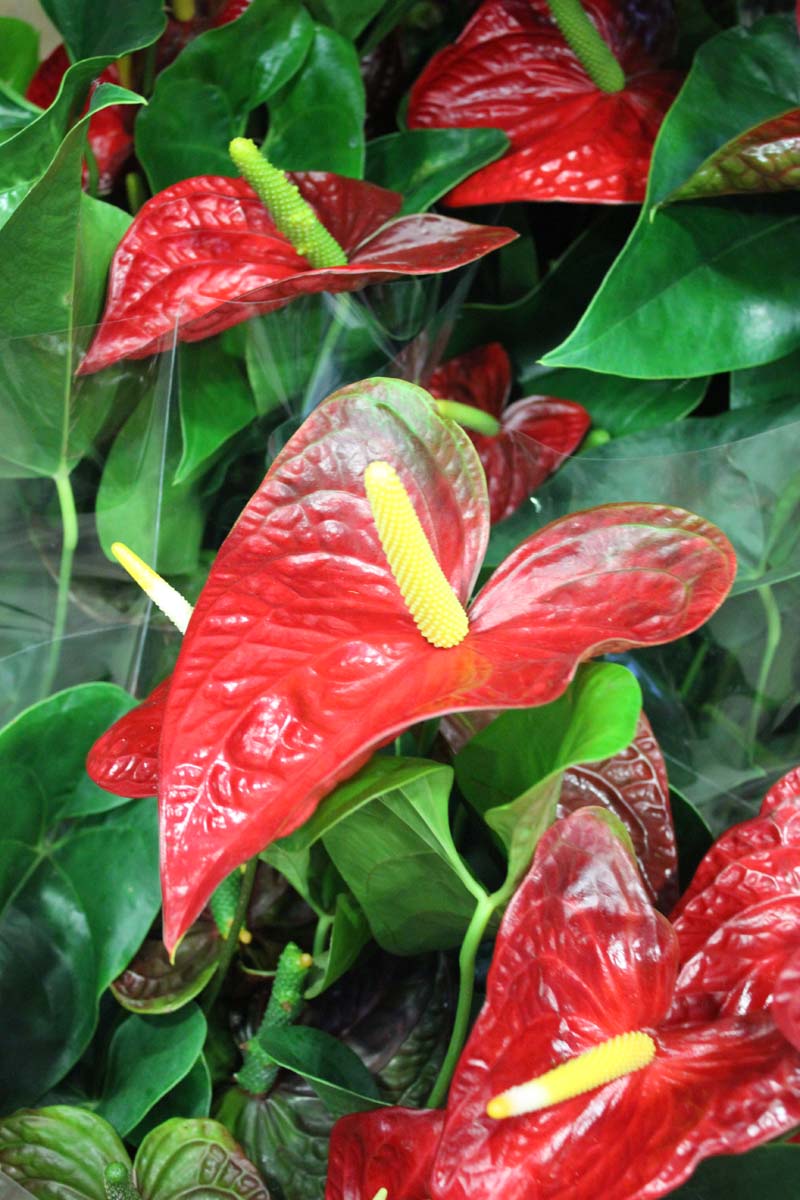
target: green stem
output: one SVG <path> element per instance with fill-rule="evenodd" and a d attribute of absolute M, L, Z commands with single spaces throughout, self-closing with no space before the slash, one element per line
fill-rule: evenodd
<path fill-rule="evenodd" d="M 493 416 L 477 407 L 450 400 L 436 400 L 435 405 L 437 412 L 444 418 L 453 420 L 463 427 L 488 436 L 495 436 L 501 431 L 501 423 Z"/>
<path fill-rule="evenodd" d="M 235 912 L 228 936 L 224 942 L 218 966 L 203 996 L 202 1006 L 206 1014 L 210 1012 L 216 1000 L 237 949 L 239 934 L 245 922 L 247 911 L 255 880 L 258 858 L 255 857 L 248 862 L 243 878 Z"/>
<path fill-rule="evenodd" d="M 464 937 L 459 957 L 459 993 L 450 1040 L 445 1057 L 427 1101 L 427 1107 L 439 1107 L 444 1101 L 452 1075 L 466 1038 L 471 1011 L 474 988 L 475 963 L 477 952 L 489 922 L 500 901 L 499 892 L 491 895 L 483 895 L 477 904 Z"/>
<path fill-rule="evenodd" d="M 318 916 L 313 942 L 312 951 L 312 956 L 315 960 L 325 951 L 328 933 L 333 923 L 334 918 L 326 914 Z"/>
<path fill-rule="evenodd" d="M 613 93 L 623 90 L 625 86 L 625 74 L 608 46 L 584 10 L 579 0 L 547 0 L 553 19 L 570 47 L 595 85 L 604 92 Z"/>
<path fill-rule="evenodd" d="M 763 585 L 756 590 L 764 609 L 766 624 L 766 642 L 756 685 L 754 701 L 748 727 L 748 740 L 750 751 L 750 761 L 754 763 L 758 731 L 763 704 L 763 698 L 767 688 L 769 677 L 781 639 L 782 624 L 779 610 L 774 598 L 772 588 L 768 585 Z"/>
<path fill-rule="evenodd" d="M 54 477 L 59 502 L 62 528 L 62 544 L 59 571 L 56 605 L 49 656 L 42 678 L 42 697 L 49 695 L 57 674 L 67 619 L 73 560 L 78 541 L 78 519 L 74 496 L 68 470 L 62 466 Z"/>
<path fill-rule="evenodd" d="M 685 700 L 691 691 L 698 676 L 710 648 L 710 643 L 707 639 L 703 639 L 694 655 L 680 688 L 679 694 L 681 699 Z"/>

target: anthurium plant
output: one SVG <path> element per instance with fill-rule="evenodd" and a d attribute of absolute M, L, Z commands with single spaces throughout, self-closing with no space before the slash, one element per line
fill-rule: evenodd
<path fill-rule="evenodd" d="M 0 16 L 0 539 L 0 1199 L 48 1200 L 657 1200 L 797 1200 L 800 1165 L 800 516 L 797 262 L 800 171 L 800 38 L 793 0 L 470 0 L 44 0 L 25 16 Z"/>

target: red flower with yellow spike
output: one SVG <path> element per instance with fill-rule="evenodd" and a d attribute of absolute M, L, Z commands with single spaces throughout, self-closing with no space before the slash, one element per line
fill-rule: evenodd
<path fill-rule="evenodd" d="M 791 1128 L 800 1120 L 800 1056 L 765 1015 L 676 1022 L 667 1017 L 676 987 L 680 947 L 669 922 L 651 907 L 631 858 L 599 810 L 584 809 L 553 825 L 539 842 L 531 868 L 503 917 L 488 979 L 486 1000 L 456 1069 L 445 1113 L 387 1109 L 344 1117 L 333 1130 L 326 1200 L 370 1200 L 380 1187 L 388 1200 L 581 1200 L 654 1200 L 678 1187 L 703 1157 L 742 1152 Z M 415 1162 L 414 1185 L 406 1191 L 402 1166 Z"/>
<path fill-rule="evenodd" d="M 486 473 L 490 504 L 490 521 L 494 524 L 511 515 L 561 464 L 580 444 L 592 421 L 582 405 L 553 397 L 533 396 L 521 399 L 506 407 L 511 388 L 511 365 L 505 349 L 498 343 L 490 343 L 449 360 L 434 371 L 425 385 L 431 394 L 450 406 L 450 415 L 460 420 L 460 405 L 477 410 L 472 416 L 471 435 Z"/>
<path fill-rule="evenodd" d="M 99 329 L 79 369 L 80 375 L 95 372 L 123 358 L 141 358 L 167 349 L 175 340 L 196 342 L 250 318 L 283 307 L 297 296 L 318 292 L 348 292 L 408 276 L 437 274 L 465 265 L 512 241 L 518 234 L 507 228 L 471 224 L 428 213 L 397 216 L 403 197 L 375 185 L 325 172 L 284 173 L 271 165 L 248 139 L 233 139 L 230 154 L 244 178 L 205 176 L 180 181 L 155 196 L 141 208 L 119 245 L 112 262 L 106 306 Z"/>
<path fill-rule="evenodd" d="M 334 784 L 355 772 L 380 745 L 414 722 L 458 710 L 530 706 L 553 700 L 567 687 L 581 661 L 606 652 L 670 641 L 696 628 L 721 604 L 736 572 L 733 550 L 719 529 L 682 509 L 636 503 L 613 505 L 565 517 L 530 537 L 503 563 L 467 610 L 467 603 L 483 558 L 489 529 L 487 489 L 474 447 L 457 423 L 440 418 L 429 395 L 413 385 L 391 380 L 371 380 L 340 390 L 315 411 L 282 451 L 222 547 L 192 615 L 171 682 L 117 724 L 95 745 L 87 765 L 95 781 L 120 795 L 160 794 L 165 943 L 173 948 L 219 882 L 239 864 L 303 823 Z"/>

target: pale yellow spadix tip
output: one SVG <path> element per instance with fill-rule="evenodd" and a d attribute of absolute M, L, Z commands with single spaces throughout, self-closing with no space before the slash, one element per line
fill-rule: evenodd
<path fill-rule="evenodd" d="M 311 954 L 305 952 L 300 955 L 299 964 L 303 969 L 309 969 L 313 964 L 313 958 Z"/>
<path fill-rule="evenodd" d="M 252 943 L 253 938 L 251 932 L 245 928 L 241 928 L 238 935 L 238 939 L 239 943 L 246 946 Z"/>
<path fill-rule="evenodd" d="M 423 530 L 409 496 L 395 469 L 386 461 L 374 461 L 367 466 L 364 478 L 367 497 L 381 544 L 390 568 L 405 603 L 421 635 L 436 648 L 448 648 L 458 645 L 466 637 L 469 627 L 467 615 L 437 560 Z"/>
<path fill-rule="evenodd" d="M 121 542 L 114 542 L 111 547 L 111 552 L 120 564 L 160 610 L 183 634 L 186 630 L 193 610 L 189 602 L 160 576 L 132 550 Z"/>
<path fill-rule="evenodd" d="M 372 1200 L 388 1200 L 388 1192 L 386 1187 L 381 1187 L 375 1194 Z"/>
<path fill-rule="evenodd" d="M 488 1117 L 499 1119 L 535 1112 L 575 1097 L 642 1069 L 651 1063 L 656 1053 L 656 1044 L 649 1035 L 641 1031 L 633 1031 L 609 1039 L 537 1077 L 500 1094 L 489 1101 L 486 1110 Z"/>

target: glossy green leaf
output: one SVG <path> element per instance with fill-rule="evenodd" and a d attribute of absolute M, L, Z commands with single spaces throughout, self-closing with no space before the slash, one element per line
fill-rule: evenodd
<path fill-rule="evenodd" d="M 673 787 L 670 791 L 670 803 L 679 855 L 680 892 L 688 887 L 700 862 L 713 844 L 713 835 L 707 823 L 697 808 Z"/>
<path fill-rule="evenodd" d="M 33 186 L 53 163 L 85 100 L 91 84 L 110 59 L 100 58 L 74 65 L 64 75 L 55 101 L 20 133 L 0 147 L 0 227 L 5 223 Z M 103 85 L 92 95 L 91 106 L 93 112 L 116 101 L 112 98 L 122 90 Z M 67 150 L 70 161 L 75 153 L 75 143 L 81 137 L 76 133 Z M 141 102 L 131 93 L 126 93 L 130 102 Z"/>
<path fill-rule="evenodd" d="M 115 57 L 149 46 L 158 39 L 165 27 L 166 21 L 160 0 L 42 0 L 42 6 L 50 19 L 59 31 L 74 62 L 102 55 Z"/>
<path fill-rule="evenodd" d="M 288 1200 L 319 1200 L 324 1195 L 329 1141 L 334 1119 L 310 1088 L 297 1086 L 297 1077 L 285 1077 L 266 1097 L 253 1097 L 233 1087 L 224 1095 L 217 1117 L 233 1134 L 266 1182 L 273 1198 L 284 1197 Z"/>
<path fill-rule="evenodd" d="M 675 1200 L 753 1200 L 754 1196 L 761 1195 L 770 1200 L 796 1200 L 798 1179 L 800 1175 L 800 1145 L 775 1144 L 758 1147 L 746 1153 L 709 1159 L 700 1164 L 688 1182 L 671 1193 Z"/>
<path fill-rule="evenodd" d="M 13 476 L 50 475 L 71 469 L 89 448 L 114 399 L 121 375 L 117 372 L 76 382 L 73 375 L 81 348 L 88 342 L 88 326 L 96 319 L 102 299 L 108 262 L 131 218 L 121 210 L 85 196 L 81 190 L 81 162 L 86 126 L 85 117 L 70 132 L 52 163 L 0 229 L 0 307 L 4 312 L 4 333 L 9 337 L 0 360 L 0 473 Z M 19 263 L 25 263 L 26 287 L 19 288 Z M 0 154 L 15 145 L 20 135 L 0 148 Z"/>
<path fill-rule="evenodd" d="M 113 1128 L 100 1116 L 84 1109 L 65 1106 L 54 1106 L 33 1110 L 23 1110 L 0 1120 L 0 1193 L 5 1197 L 2 1173 L 21 1185 L 38 1200 L 106 1200 L 103 1176 L 106 1167 L 116 1161 L 130 1167 L 128 1153 Z M 7 1200 L 16 1200 L 12 1192 Z"/>
<path fill-rule="evenodd" d="M 223 352 L 219 338 L 181 345 L 179 356 L 179 393 L 180 419 L 183 451 L 172 482 L 177 485 L 191 480 L 206 467 L 226 442 L 255 418 L 256 413 L 252 394 L 240 363 Z"/>
<path fill-rule="evenodd" d="M 321 1030 L 300 1026 L 285 1026 L 264 1031 L 259 1035 L 264 1048 L 279 1065 L 300 1075 L 310 1084 L 331 1113 L 336 1116 L 381 1106 L 378 1090 L 373 1078 L 356 1054 L 342 1042 Z"/>
<path fill-rule="evenodd" d="M 121 1005 L 132 1012 L 146 1014 L 164 1014 L 180 1009 L 200 993 L 215 971 L 222 946 L 221 938 L 213 921 L 197 921 L 181 941 L 176 951 L 174 964 L 170 961 L 161 939 L 147 939 L 125 970 L 112 984 L 112 991 Z"/>
<path fill-rule="evenodd" d="M 349 970 L 370 938 L 370 929 L 364 914 L 352 898 L 345 893 L 338 893 L 336 901 L 328 948 L 321 955 L 315 956 L 314 966 L 320 971 L 306 991 L 306 999 L 311 999 L 321 994 Z"/>
<path fill-rule="evenodd" d="M 0 81 L 0 143 L 7 141 L 39 117 L 41 110 L 36 106 L 31 104 L 22 96 L 7 85 Z"/>
<path fill-rule="evenodd" d="M 298 0 L 255 0 L 236 21 L 201 34 L 183 50 L 175 62 L 159 74 L 148 108 L 141 113 L 136 128 L 136 151 L 154 193 L 179 180 L 203 174 L 236 175 L 226 147 L 231 139 L 244 133 L 248 113 L 266 101 L 274 92 L 288 82 L 302 64 L 313 35 L 313 23 Z"/>
<path fill-rule="evenodd" d="M 130 803 L 105 814 L 67 821 L 73 805 L 82 807 L 85 756 L 110 714 L 127 706 L 126 696 L 108 685 L 90 684 L 61 693 L 26 711 L 0 734 L 0 765 L 6 785 L 0 798 L 3 911 L 0 920 L 0 1091 L 8 1107 L 33 1103 L 73 1065 L 89 1041 L 96 1021 L 98 997 L 134 954 L 160 906 L 155 804 L 148 801 Z"/>
<path fill-rule="evenodd" d="M 706 45 L 698 55 L 684 87 L 662 125 L 654 151 L 647 199 L 633 234 L 574 332 L 544 359 L 547 365 L 577 367 L 638 378 L 695 376 L 753 366 L 787 354 L 800 343 L 800 323 L 785 265 L 800 253 L 800 221 L 792 198 L 709 202 L 659 207 L 728 137 L 800 103 L 800 49 L 793 17 L 767 17 L 751 28 L 726 31 Z"/>
<path fill-rule="evenodd" d="M 357 178 L 363 178 L 365 152 L 364 145 L 365 94 L 356 51 L 352 43 L 328 27 L 317 24 L 301 71 L 269 101 L 270 123 L 264 151 L 274 164 L 286 170 L 322 170 Z"/>
<path fill-rule="evenodd" d="M 37 67 L 39 58 L 39 32 L 25 21 L 9 16 L 2 16 L 0 20 L 0 81 L 10 86 L 19 93 L 24 93 Z"/>
<path fill-rule="evenodd" d="M 173 1119 L 153 1130 L 143 1141 L 136 1156 L 135 1169 L 136 1185 L 144 1200 L 188 1200 L 191 1196 L 205 1200 L 270 1200 L 269 1194 L 253 1165 L 247 1160 L 226 1128 L 217 1122 L 207 1119 Z"/>
<path fill-rule="evenodd" d="M 759 367 L 733 372 L 730 379 L 730 404 L 732 408 L 740 408 L 748 405 L 769 403 L 774 400 L 791 399 L 800 399 L 800 388 L 797 383 L 800 378 L 800 347 L 790 354 Z"/>
<path fill-rule="evenodd" d="M 570 688 L 557 700 L 537 708 L 506 711 L 468 742 L 454 759 L 459 789 L 501 839 L 509 854 L 509 876 L 516 880 L 527 867 L 536 844 L 554 818 L 564 770 L 583 763 L 601 761 L 623 750 L 633 740 L 642 704 L 640 687 L 632 673 L 614 664 L 596 663 L 582 666 Z"/>
<path fill-rule="evenodd" d="M 427 764 L 429 770 L 412 761 L 410 778 L 401 783 L 394 783 L 405 760 L 377 756 L 363 771 L 334 792 L 326 820 L 337 815 L 338 806 L 354 805 L 346 819 L 333 821 L 322 837 L 326 848 L 365 914 L 376 942 L 393 954 L 412 954 L 459 945 L 482 890 L 461 860 L 453 843 L 448 822 L 448 801 L 452 779 L 452 769 L 438 764 Z"/>
<path fill-rule="evenodd" d="M 164 574 L 190 573 L 196 568 L 205 518 L 204 509 L 197 486 L 192 482 L 173 483 L 182 452 L 178 415 L 172 402 L 171 366 L 168 361 L 159 367 L 160 373 L 117 435 L 106 461 L 96 500 L 96 520 L 99 539 L 107 555 L 114 541 L 123 542 Z"/>
<path fill-rule="evenodd" d="M 590 371 L 536 366 L 520 375 L 520 383 L 526 395 L 532 393 L 579 401 L 590 413 L 594 427 L 606 430 L 614 437 L 619 437 L 679 420 L 689 414 L 701 403 L 709 383 L 708 378 L 653 380 L 632 379 L 614 375 L 600 375 Z"/>
<path fill-rule="evenodd" d="M 308 7 L 317 20 L 321 21 L 333 28 L 344 37 L 354 41 L 372 19 L 383 8 L 384 0 L 309 0 Z"/>
<path fill-rule="evenodd" d="M 387 135 L 369 142 L 366 147 L 365 178 L 381 186 L 401 193 L 404 199 L 400 213 L 424 212 L 448 191 L 465 178 L 502 155 L 508 147 L 508 138 L 502 131 L 488 128 L 407 130 Z"/>
<path fill-rule="evenodd" d="M 163 1123 L 171 1119 L 205 1118 L 209 1116 L 212 1096 L 212 1085 L 209 1070 L 203 1055 L 201 1055 L 187 1074 L 148 1111 L 144 1117 L 126 1136 L 126 1140 L 135 1145 L 139 1145 L 146 1135 Z"/>
<path fill-rule="evenodd" d="M 109 1046 L 103 1090 L 96 1110 L 123 1136 L 130 1132 L 153 1106 L 190 1072 L 201 1054 L 206 1032 L 206 1024 L 202 1013 L 196 1005 L 191 1005 L 178 1012 L 162 1015 L 129 1015 L 116 1030 Z"/>
<path fill-rule="evenodd" d="M 619 439 L 570 460 L 537 493 L 535 504 L 523 508 L 492 531 L 486 565 L 496 565 L 533 530 L 566 513 L 619 500 L 622 480 L 626 499 L 671 505 L 678 497 L 682 506 L 718 524 L 732 541 L 740 565 L 733 593 L 745 592 L 766 583 L 793 577 L 800 569 L 793 540 L 797 462 L 795 447 L 800 425 L 800 400 L 785 400 L 738 409 L 718 417 L 689 419 Z"/>

